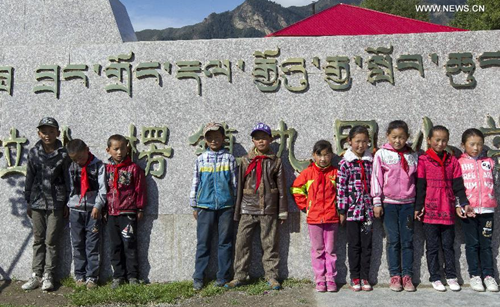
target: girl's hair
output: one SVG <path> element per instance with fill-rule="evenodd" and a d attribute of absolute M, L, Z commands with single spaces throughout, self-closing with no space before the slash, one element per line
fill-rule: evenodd
<path fill-rule="evenodd" d="M 448 137 L 449 137 L 450 134 L 448 129 L 445 127 L 441 125 L 437 125 L 432 128 L 431 129 L 428 136 L 429 139 L 433 137 L 434 132 L 438 131 L 442 131 L 446 132 Z"/>
<path fill-rule="evenodd" d="M 406 122 L 401 120 L 397 120 L 390 122 L 387 131 L 387 135 L 388 135 L 395 129 L 403 129 L 403 130 L 408 137 L 409 135 L 409 130 L 408 126 Z"/>
<path fill-rule="evenodd" d="M 474 136 L 478 136 L 484 141 L 485 138 L 483 133 L 478 129 L 474 128 L 470 128 L 463 132 L 462 137 L 462 144 L 465 144 L 468 138 Z"/>
<path fill-rule="evenodd" d="M 348 140 L 352 140 L 357 134 L 365 134 L 369 139 L 369 132 L 367 128 L 363 126 L 358 125 L 351 128 L 348 135 Z"/>
<path fill-rule="evenodd" d="M 325 140 L 319 140 L 314 144 L 313 151 L 314 154 L 321 154 L 322 151 L 326 149 L 328 152 L 329 153 L 333 153 L 332 145 L 329 141 Z"/>

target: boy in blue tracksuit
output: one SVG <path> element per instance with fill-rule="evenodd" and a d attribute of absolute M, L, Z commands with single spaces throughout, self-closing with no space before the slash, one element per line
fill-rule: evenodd
<path fill-rule="evenodd" d="M 193 209 L 193 216 L 197 221 L 197 247 L 195 263 L 195 271 L 193 275 L 195 290 L 200 290 L 203 286 L 204 274 L 209 262 L 211 239 L 216 228 L 218 232 L 218 267 L 216 285 L 222 287 L 229 280 L 229 273 L 232 262 L 233 218 L 237 183 L 237 164 L 233 155 L 223 148 L 225 135 L 222 125 L 218 123 L 208 123 L 203 130 L 207 150 L 196 159 L 190 198 L 190 204 Z"/>

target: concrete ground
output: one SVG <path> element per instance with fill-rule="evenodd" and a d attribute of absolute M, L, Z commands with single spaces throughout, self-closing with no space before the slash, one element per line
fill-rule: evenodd
<path fill-rule="evenodd" d="M 466 306 L 480 306 L 487 307 L 500 306 L 500 293 L 484 292 L 480 293 L 472 290 L 466 285 L 460 292 L 453 292 L 448 289 L 446 292 L 437 292 L 432 287 L 426 286 L 419 287 L 416 292 L 411 293 L 407 292 L 393 292 L 386 286 L 375 287 L 373 291 L 369 292 L 353 292 L 346 284 L 336 293 L 315 293 L 316 302 L 318 307 L 347 306 L 380 307 L 395 306 L 401 307 L 410 306 L 424 307 L 431 306 L 447 307 Z"/>

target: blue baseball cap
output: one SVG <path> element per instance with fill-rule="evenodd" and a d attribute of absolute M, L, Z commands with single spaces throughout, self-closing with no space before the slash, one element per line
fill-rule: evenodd
<path fill-rule="evenodd" d="M 252 130 L 251 135 L 252 136 L 253 136 L 255 132 L 260 131 L 264 132 L 270 136 L 272 137 L 272 135 L 271 128 L 267 125 L 263 123 L 257 123 Z"/>

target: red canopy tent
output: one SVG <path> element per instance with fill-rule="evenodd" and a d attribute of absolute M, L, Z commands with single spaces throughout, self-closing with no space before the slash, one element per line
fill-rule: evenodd
<path fill-rule="evenodd" d="M 265 37 L 290 36 L 325 36 L 348 35 L 369 35 L 392 34 L 420 33 L 433 32 L 443 32 L 466 31 L 467 30 L 440 25 L 390 14 L 359 7 L 345 4 L 338 4 L 287 27 Z"/>

